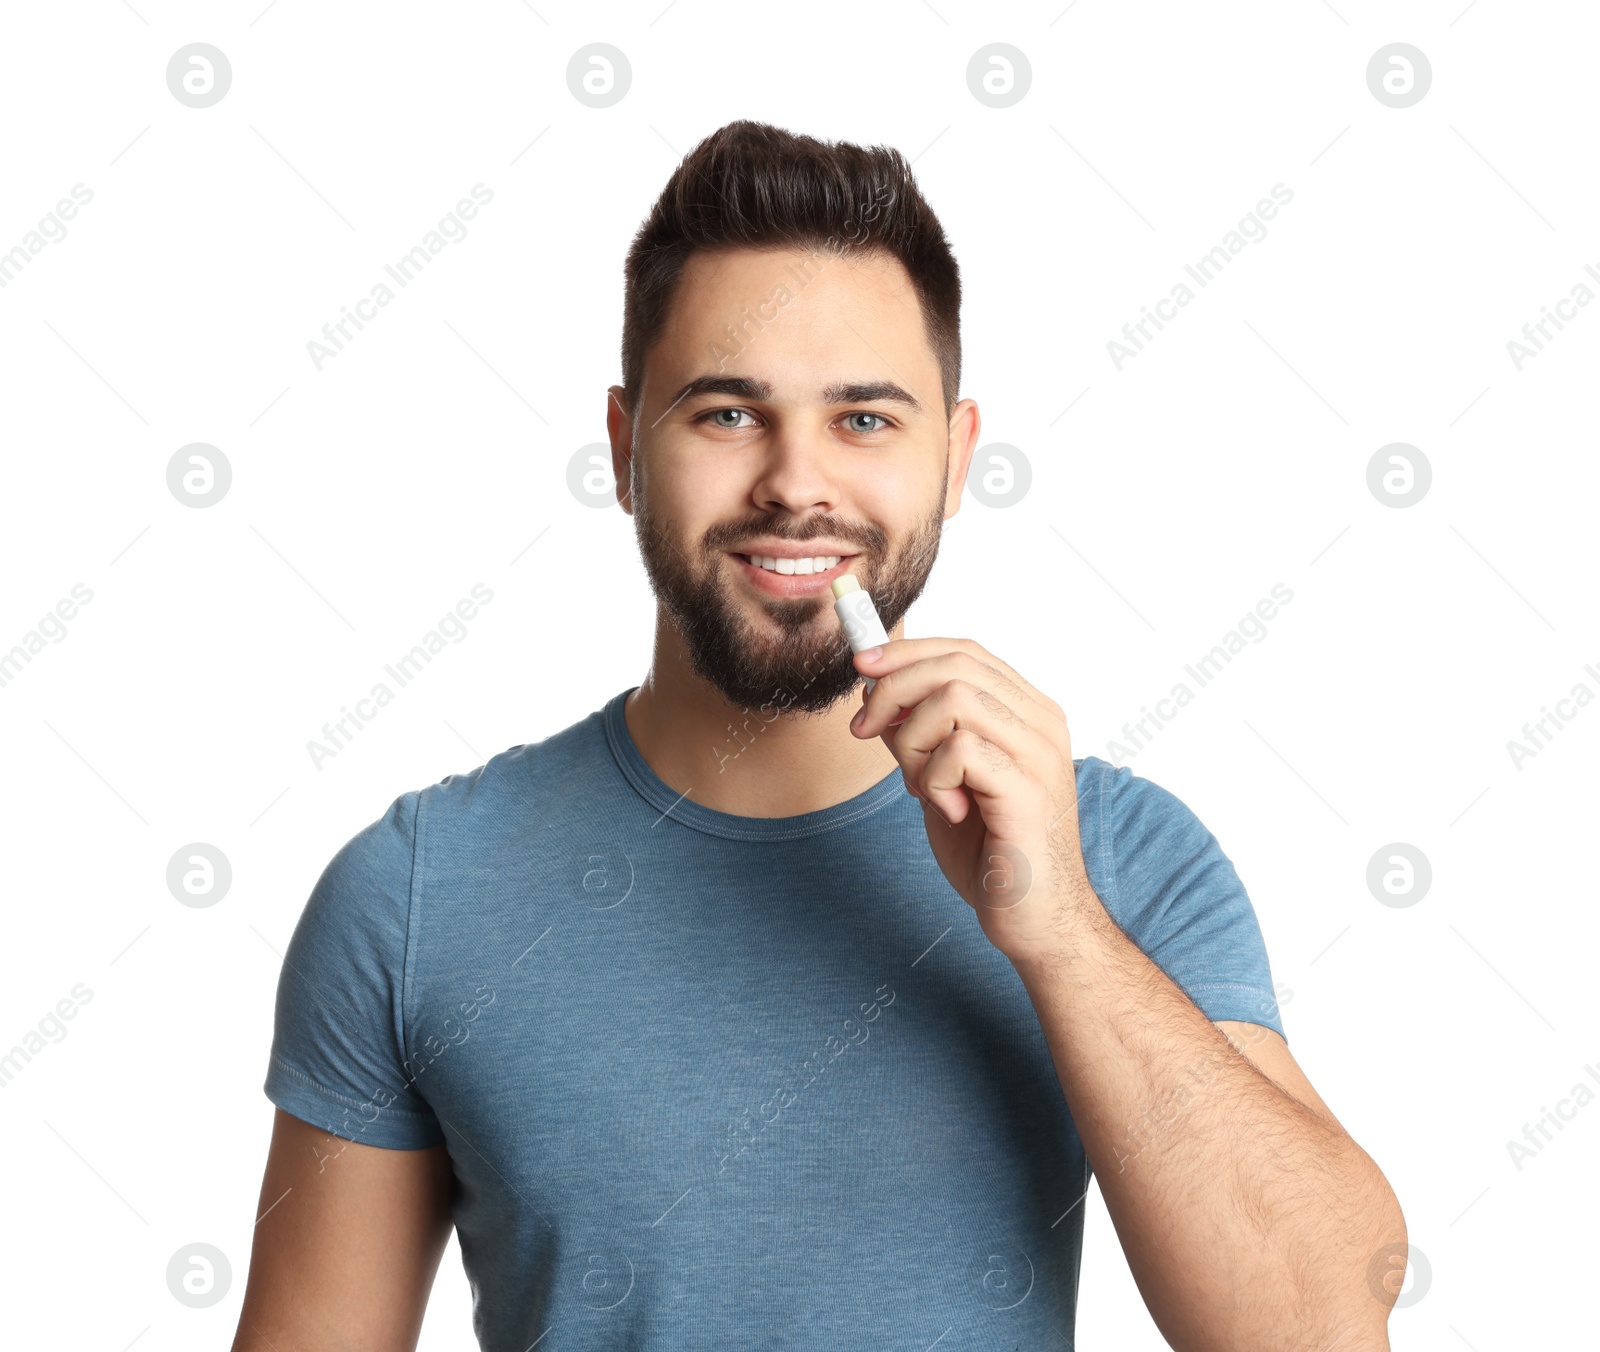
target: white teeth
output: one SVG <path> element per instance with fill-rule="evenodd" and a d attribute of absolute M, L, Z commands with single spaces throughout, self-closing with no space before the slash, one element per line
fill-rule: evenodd
<path fill-rule="evenodd" d="M 748 559 L 754 565 L 786 575 L 806 575 L 828 571 L 839 563 L 843 556 L 825 556 L 802 559 L 776 558 L 749 554 Z"/>

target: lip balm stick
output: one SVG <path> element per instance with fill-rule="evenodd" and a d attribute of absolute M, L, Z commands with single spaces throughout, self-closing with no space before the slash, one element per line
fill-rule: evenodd
<path fill-rule="evenodd" d="M 834 608 L 842 624 L 852 652 L 857 653 L 890 641 L 868 593 L 861 589 L 858 579 L 852 574 L 846 573 L 834 580 L 830 586 L 835 597 Z M 869 692 L 875 687 L 874 678 L 865 677 L 865 688 Z"/>

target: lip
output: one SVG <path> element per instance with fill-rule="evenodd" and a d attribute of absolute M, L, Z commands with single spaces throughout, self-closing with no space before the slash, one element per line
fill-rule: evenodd
<path fill-rule="evenodd" d="M 841 556 L 838 564 L 824 572 L 805 575 L 780 574 L 750 563 L 738 552 L 730 551 L 728 555 L 738 569 L 756 589 L 770 596 L 795 598 L 830 592 L 833 580 L 851 571 L 849 566 L 858 555 L 853 554 Z"/>

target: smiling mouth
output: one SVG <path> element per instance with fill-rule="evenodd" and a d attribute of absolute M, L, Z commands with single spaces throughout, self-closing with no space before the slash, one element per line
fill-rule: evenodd
<path fill-rule="evenodd" d="M 757 554 L 735 553 L 734 556 L 749 565 L 778 576 L 811 576 L 834 572 L 842 562 L 846 562 L 856 555 L 821 555 L 803 558 L 777 558 Z"/>
<path fill-rule="evenodd" d="M 782 558 L 730 551 L 728 556 L 735 561 L 739 574 L 758 592 L 772 598 L 810 599 L 828 594 L 833 580 L 851 571 L 851 563 L 860 556 L 856 554 L 810 556 L 802 559 Z"/>

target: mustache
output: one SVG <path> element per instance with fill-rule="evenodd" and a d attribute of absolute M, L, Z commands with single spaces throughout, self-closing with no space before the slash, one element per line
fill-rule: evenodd
<path fill-rule="evenodd" d="M 848 542 L 862 553 L 875 557 L 883 557 L 888 543 L 888 533 L 880 527 L 865 525 L 857 526 L 833 516 L 814 517 L 799 525 L 791 519 L 756 516 L 740 521 L 721 522 L 708 529 L 702 538 L 702 547 L 708 554 L 725 552 L 754 537 L 772 536 L 797 544 L 824 537 Z"/>

